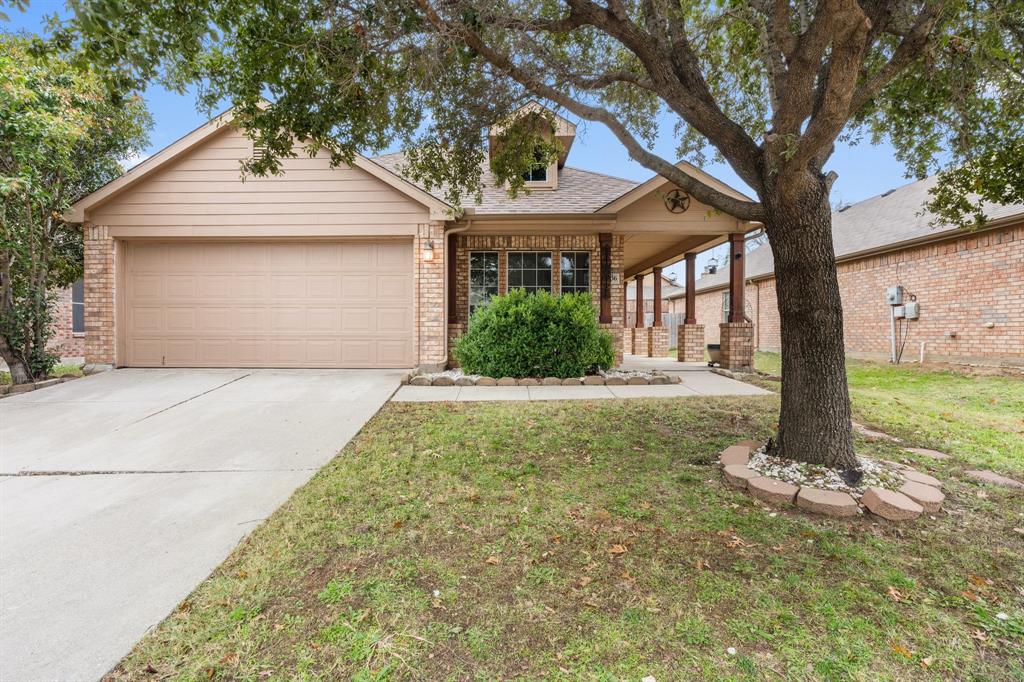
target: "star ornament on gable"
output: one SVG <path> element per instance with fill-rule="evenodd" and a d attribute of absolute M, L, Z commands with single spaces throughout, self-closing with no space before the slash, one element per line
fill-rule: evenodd
<path fill-rule="evenodd" d="M 666 194 L 664 199 L 665 205 L 668 211 L 675 214 L 679 214 L 684 212 L 689 208 L 691 200 L 690 196 L 685 192 L 678 189 L 674 189 Z"/>

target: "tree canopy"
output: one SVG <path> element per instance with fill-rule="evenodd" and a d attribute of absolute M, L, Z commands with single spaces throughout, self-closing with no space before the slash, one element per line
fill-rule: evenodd
<path fill-rule="evenodd" d="M 452 202 L 478 190 L 486 140 L 482 130 L 533 97 L 610 128 L 634 159 L 712 205 L 752 221 L 762 217 L 757 203 L 748 206 L 688 177 L 652 151 L 660 116 L 675 119 L 679 157 L 699 165 L 712 156 L 725 160 L 760 196 L 766 172 L 783 175 L 791 169 L 824 170 L 836 142 L 889 139 L 910 173 L 918 177 L 942 169 L 948 171 L 931 204 L 943 219 L 966 224 L 982 217 L 979 200 L 1024 201 L 1020 156 L 1024 138 L 1024 4 L 1020 0 L 859 2 L 843 1 L 672 2 L 668 0 L 532 2 L 500 0 L 296 0 L 271 3 L 251 0 L 75 0 L 73 28 L 85 36 L 84 46 L 123 84 L 138 86 L 156 76 L 175 88 L 198 82 L 202 102 L 210 108 L 226 101 L 236 108 L 237 119 L 271 153 L 248 164 L 248 171 L 272 172 L 291 151 L 293 134 L 332 151 L 340 163 L 356 153 L 383 149 L 397 141 L 410 151 L 408 173 L 429 185 L 446 187 Z M 516 190 L 527 154 L 495 169 Z"/>
<path fill-rule="evenodd" d="M 0 32 L 0 195 L 4 199 L 0 214 L 0 350 L 17 381 L 45 374 L 55 360 L 45 347 L 49 334 L 49 299 L 51 287 L 67 286 L 82 275 L 82 236 L 79 227 L 65 223 L 61 217 L 71 203 L 123 173 L 120 162 L 139 152 L 145 146 L 149 117 L 139 97 L 124 98 L 111 92 L 94 70 L 83 68 L 62 55 L 59 45 Z"/>

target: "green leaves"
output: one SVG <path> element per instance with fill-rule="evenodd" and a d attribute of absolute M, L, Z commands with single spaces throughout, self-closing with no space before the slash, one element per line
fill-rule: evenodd
<path fill-rule="evenodd" d="M 457 342 L 453 353 L 465 372 L 495 377 L 580 377 L 598 368 L 607 369 L 614 363 L 614 350 L 610 334 L 598 327 L 597 318 L 589 294 L 567 294 L 556 297 L 542 290 L 529 295 L 523 289 L 515 289 L 505 295 L 493 297 L 489 303 L 476 310 L 464 335 Z"/>
<path fill-rule="evenodd" d="M 62 52 L 62 41 L 48 42 L 0 33 L 0 218 L 0 335 L 5 358 L 21 381 L 45 375 L 55 360 L 45 346 L 49 335 L 49 288 L 69 285 L 82 274 L 82 236 L 78 227 L 64 223 L 61 215 L 76 200 L 122 173 L 120 162 L 142 151 L 150 119 L 140 99 L 110 90 L 91 68 L 76 65 L 72 56 Z"/>

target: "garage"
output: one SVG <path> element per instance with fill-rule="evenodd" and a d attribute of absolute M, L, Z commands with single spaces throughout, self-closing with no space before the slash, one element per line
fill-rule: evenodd
<path fill-rule="evenodd" d="M 121 313 L 124 324 L 124 365 L 136 367 L 263 367 L 372 368 L 407 367 L 414 365 L 413 250 L 411 239 L 365 241 L 124 241 L 124 296 Z"/>

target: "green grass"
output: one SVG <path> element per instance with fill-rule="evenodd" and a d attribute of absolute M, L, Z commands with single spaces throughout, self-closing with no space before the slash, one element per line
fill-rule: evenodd
<path fill-rule="evenodd" d="M 976 375 L 964 369 L 940 369 L 912 364 L 895 366 L 875 362 L 847 360 L 848 377 L 855 418 L 866 425 L 912 442 L 921 447 L 928 447 L 961 457 L 980 466 L 1010 473 L 1024 469 L 1024 376 Z M 769 374 L 778 374 L 782 371 L 779 354 L 758 352 L 755 358 L 756 368 Z M 778 383 L 767 387 L 778 390 Z"/>
<path fill-rule="evenodd" d="M 65 376 L 74 376 L 79 377 L 83 376 L 82 366 L 75 364 L 57 364 L 50 372 L 48 378 L 57 378 Z M 0 373 L 0 384 L 11 384 L 10 372 L 4 371 Z"/>
<path fill-rule="evenodd" d="M 865 518 L 842 522 L 764 506 L 724 485 L 713 461 L 717 451 L 741 438 L 770 436 L 778 405 L 777 396 L 747 398 L 523 403 L 388 404 L 332 462 L 244 541 L 224 564 L 134 649 L 112 675 L 113 679 L 245 680 L 288 679 L 568 680 L 791 679 L 909 680 L 925 678 L 1024 679 L 1024 535 L 1024 501 L 1018 492 L 976 484 L 960 474 L 978 455 L 964 447 L 960 458 L 929 467 L 947 483 L 945 512 L 897 526 Z M 894 459 L 904 455 L 897 444 L 857 442 L 861 452 Z"/>

